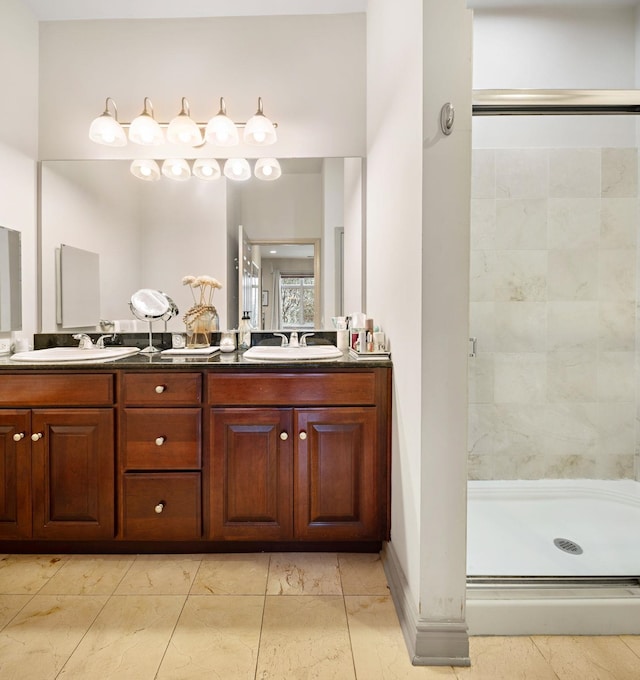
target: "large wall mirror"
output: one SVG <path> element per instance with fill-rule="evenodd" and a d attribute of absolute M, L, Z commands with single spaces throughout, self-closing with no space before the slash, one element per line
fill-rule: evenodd
<path fill-rule="evenodd" d="M 177 303 L 181 313 L 169 322 L 168 330 L 184 331 L 181 315 L 192 304 L 190 288 L 181 284 L 184 276 L 206 274 L 224 283 L 214 299 L 223 328 L 237 328 L 240 310 L 249 309 L 242 284 L 240 226 L 248 242 L 253 279 L 252 318 L 254 326 L 273 330 L 282 323 L 274 312 L 277 290 L 274 274 L 308 274 L 314 276 L 313 327 L 331 327 L 331 317 L 363 309 L 363 161 L 359 158 L 309 158 L 281 160 L 282 177 L 269 183 L 252 178 L 244 183 L 223 179 L 208 183 L 193 177 L 183 183 L 164 178 L 155 182 L 143 182 L 129 173 L 129 160 L 102 160 L 42 161 L 41 166 L 41 233 L 39 242 L 42 282 L 40 293 L 41 331 L 59 332 L 55 310 L 56 251 L 62 243 L 99 254 L 100 309 L 95 310 L 94 321 L 131 319 L 128 303 L 133 292 L 143 287 L 163 290 Z M 308 314 L 303 325 L 309 325 Z"/>
<path fill-rule="evenodd" d="M 7 332 L 21 330 L 22 326 L 21 257 L 21 236 L 20 232 L 0 226 L 0 332 Z"/>

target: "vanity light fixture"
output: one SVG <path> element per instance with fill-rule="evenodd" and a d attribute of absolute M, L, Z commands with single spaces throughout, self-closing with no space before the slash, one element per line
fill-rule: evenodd
<path fill-rule="evenodd" d="M 165 143 L 164 128 L 167 133 L 167 142 L 200 147 L 205 141 L 221 147 L 235 146 L 240 143 L 238 130 L 243 127 L 243 143 L 251 145 L 263 146 L 275 143 L 278 139 L 275 131 L 277 125 L 264 116 L 262 98 L 258 96 L 258 110 L 246 123 L 235 122 L 227 116 L 224 98 L 220 97 L 220 110 L 206 123 L 194 121 L 191 117 L 189 103 L 186 97 L 182 97 L 180 113 L 168 123 L 157 122 L 154 117 L 153 103 L 145 96 L 142 113 L 129 123 L 119 123 L 116 105 L 112 98 L 107 97 L 105 111 L 91 123 L 89 135 L 94 142 L 110 146 L 125 146 L 127 139 L 124 130 L 128 129 L 128 141 L 143 145 L 159 145 Z M 109 109 L 111 104 L 114 114 Z"/>
<path fill-rule="evenodd" d="M 261 146 L 271 145 L 277 141 L 277 136 L 275 130 L 274 124 L 264 115 L 262 101 L 261 97 L 258 97 L 258 108 L 256 112 L 247 122 L 244 127 L 243 139 L 246 144 Z"/>
<path fill-rule="evenodd" d="M 160 168 L 155 160 L 145 159 L 131 161 L 130 172 L 136 177 L 145 181 L 158 181 L 161 177 L 161 173 Z"/>
<path fill-rule="evenodd" d="M 124 130 L 118 120 L 118 116 L 116 104 L 112 98 L 107 97 L 105 103 L 105 111 L 99 116 L 93 120 L 90 126 L 89 135 L 90 139 L 97 143 L 109 146 L 125 146 L 127 142 Z M 113 116 L 109 110 L 110 103 L 114 111 Z"/>
<path fill-rule="evenodd" d="M 130 171 L 135 177 L 147 181 L 155 181 L 160 179 L 161 175 L 170 179 L 180 181 L 188 180 L 192 175 L 204 181 L 214 181 L 220 179 L 222 175 L 234 181 L 246 181 L 252 177 L 251 166 L 246 158 L 233 158 L 225 160 L 222 172 L 218 159 L 193 159 L 171 158 L 160 161 L 145 159 L 134 160 L 131 164 Z M 264 181 L 270 181 L 278 179 L 282 173 L 278 160 L 274 158 L 263 158 L 255 162 L 253 175 L 258 179 Z"/>
<path fill-rule="evenodd" d="M 179 159 L 167 159 L 162 162 L 162 174 L 167 178 L 178 181 L 185 181 L 189 179 L 191 175 L 191 170 L 186 160 L 178 158 Z"/>
<path fill-rule="evenodd" d="M 219 146 L 225 147 L 234 146 L 239 143 L 239 137 L 236 125 L 226 114 L 226 106 L 223 96 L 220 99 L 220 108 L 218 113 L 208 121 L 205 132 L 205 140 Z"/>
<path fill-rule="evenodd" d="M 202 132 L 196 123 L 190 116 L 190 107 L 187 99 L 183 96 L 182 100 L 180 113 L 174 118 L 170 122 L 167 129 L 167 140 L 172 143 L 177 144 L 183 144 L 193 146 L 198 146 L 202 144 L 203 140 Z"/>
<path fill-rule="evenodd" d="M 144 101 L 144 107 L 142 113 L 131 122 L 128 135 L 130 141 L 143 145 L 161 145 L 164 141 L 164 137 L 161 127 L 154 118 L 153 104 L 149 98 L 145 96 Z"/>
<path fill-rule="evenodd" d="M 254 169 L 254 175 L 259 179 L 266 181 L 270 181 L 278 179 L 282 173 L 280 165 L 277 159 L 273 158 L 261 158 L 256 161 Z"/>
<path fill-rule="evenodd" d="M 251 176 L 251 169 L 247 160 L 243 158 L 231 158 L 226 160 L 224 165 L 223 172 L 226 177 L 235 181 L 247 181 Z"/>
<path fill-rule="evenodd" d="M 209 181 L 213 181 L 219 179 L 221 176 L 221 171 L 219 163 L 216 159 L 196 159 L 193 163 L 192 171 L 194 176 L 202 180 Z"/>

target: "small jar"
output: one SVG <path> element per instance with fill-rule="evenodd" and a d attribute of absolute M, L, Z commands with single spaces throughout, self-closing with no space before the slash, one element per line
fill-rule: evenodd
<path fill-rule="evenodd" d="M 235 351 L 236 347 L 236 331 L 225 331 L 221 333 L 219 346 L 221 352 L 231 352 Z"/>

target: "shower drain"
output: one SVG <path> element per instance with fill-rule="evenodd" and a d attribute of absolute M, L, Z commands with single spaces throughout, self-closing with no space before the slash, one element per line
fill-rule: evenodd
<path fill-rule="evenodd" d="M 554 545 L 561 550 L 568 553 L 576 555 L 582 554 L 583 550 L 581 546 L 573 541 L 569 539 L 561 538 L 554 538 Z"/>

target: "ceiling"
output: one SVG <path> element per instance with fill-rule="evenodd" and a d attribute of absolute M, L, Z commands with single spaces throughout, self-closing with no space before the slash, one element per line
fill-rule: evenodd
<path fill-rule="evenodd" d="M 336 14 L 366 11 L 367 0 L 163 0 L 75 0 L 23 0 L 39 20 L 44 21 L 56 20 L 162 18 L 185 18 L 227 16 L 294 15 L 305 14 Z"/>
<path fill-rule="evenodd" d="M 640 5 L 640 0 L 467 0 L 467 7 L 474 9 L 486 9 L 540 7 L 554 8 L 563 7 L 579 7 L 583 8 L 588 7 L 634 7 Z"/>
<path fill-rule="evenodd" d="M 331 14 L 366 12 L 367 0 L 143 0 L 48 0 L 22 0 L 40 21 L 70 20 L 157 18 L 194 18 L 198 17 Z M 640 0 L 467 0 L 467 5 L 474 9 L 574 6 L 585 7 L 611 7 L 638 6 Z"/>

